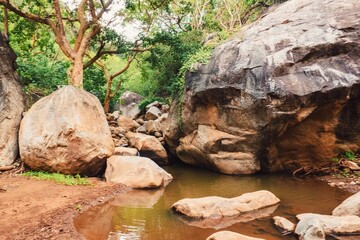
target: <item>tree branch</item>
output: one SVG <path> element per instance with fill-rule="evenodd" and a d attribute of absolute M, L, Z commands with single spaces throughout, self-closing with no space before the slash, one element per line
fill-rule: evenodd
<path fill-rule="evenodd" d="M 0 0 L 0 5 L 2 5 L 6 7 L 9 10 L 20 16 L 29 20 L 32 21 L 47 25 L 49 25 L 47 19 L 31 13 L 21 11 L 20 9 L 11 3 L 7 0 Z"/>

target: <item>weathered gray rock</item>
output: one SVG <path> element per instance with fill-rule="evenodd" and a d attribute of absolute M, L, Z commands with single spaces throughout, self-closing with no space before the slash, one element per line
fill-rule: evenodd
<path fill-rule="evenodd" d="M 229 231 L 219 231 L 221 232 L 217 232 L 208 237 L 206 240 L 265 240 L 261 238 L 256 238 L 233 232 Z"/>
<path fill-rule="evenodd" d="M 274 223 L 279 229 L 284 234 L 288 234 L 294 232 L 295 228 L 295 224 L 290 221 L 287 219 L 283 217 L 278 216 L 274 216 L 276 217 L 273 217 Z"/>
<path fill-rule="evenodd" d="M 240 196 L 232 198 L 226 198 L 211 196 L 213 197 L 195 198 L 191 199 L 189 198 L 183 199 L 173 204 L 172 209 L 176 212 L 185 216 L 191 219 L 198 220 L 209 218 L 218 219 L 218 218 L 239 216 L 239 215 L 275 205 L 279 203 L 280 201 L 275 195 L 270 192 L 265 190 L 250 193 L 246 193 Z"/>
<path fill-rule="evenodd" d="M 124 156 L 111 156 L 107 161 L 107 166 L 105 174 L 106 181 L 111 182 L 123 184 L 130 187 L 135 188 L 157 188 L 163 186 L 165 182 L 172 180 L 172 176 L 160 167 L 150 159 L 144 157 Z"/>
<path fill-rule="evenodd" d="M 1 32 L 0 33 L 0 166 L 10 165 L 14 162 L 18 155 L 18 134 L 20 123 L 22 113 L 24 109 L 23 98 L 21 91 L 20 85 L 18 82 L 18 76 L 15 70 L 15 63 L 16 55 L 6 42 Z"/>
<path fill-rule="evenodd" d="M 115 147 L 115 151 L 114 155 L 123 156 L 137 156 L 138 154 L 138 150 L 136 148 L 124 147 Z"/>
<path fill-rule="evenodd" d="M 238 137 L 238 144 L 225 150 L 221 144 L 212 154 L 246 155 L 246 161 L 251 162 L 253 166 L 261 166 L 262 171 L 292 171 L 302 166 L 319 167 L 328 165 L 331 158 L 341 151 L 352 146 L 356 150 L 360 145 L 360 121 L 355 120 L 360 114 L 358 106 L 360 95 L 360 35 L 360 5 L 358 0 L 319 1 L 307 0 L 289 0 L 248 27 L 244 27 L 238 36 L 216 48 L 208 64 L 202 65 L 194 72 L 187 72 L 186 83 L 182 108 L 171 108 L 169 119 L 173 122 L 166 127 L 165 138 L 173 153 L 178 146 L 179 158 L 185 162 L 198 157 L 195 149 L 179 146 L 178 139 L 183 138 L 189 143 L 189 135 L 196 136 L 199 125 L 208 125 L 216 130 Z M 191 160 L 194 164 L 203 166 L 219 171 L 223 170 L 212 163 L 212 158 L 201 155 L 202 161 Z M 239 158 L 232 158 L 236 161 L 229 160 L 225 169 L 238 168 Z M 182 119 L 183 133 L 176 123 Z M 247 173 L 252 173 L 259 168 L 254 167 Z M 176 115 L 182 109 L 181 116 Z"/>
<path fill-rule="evenodd" d="M 141 126 L 134 120 L 129 117 L 124 116 L 120 116 L 117 121 L 119 126 L 120 127 L 124 128 L 127 131 L 134 131 Z"/>
<path fill-rule="evenodd" d="M 98 99 L 93 95 L 81 89 L 71 86 L 66 86 L 43 98 L 33 105 L 22 120 L 19 135 L 20 154 L 22 159 L 31 169 L 68 174 L 83 174 L 89 176 L 93 176 L 99 173 L 104 165 L 106 158 L 114 154 L 114 145 L 104 111 Z"/>
<path fill-rule="evenodd" d="M 145 115 L 145 120 L 149 121 L 150 120 L 155 120 L 159 118 L 162 114 L 160 110 L 157 107 L 153 106 L 148 110 L 147 111 Z"/>
<path fill-rule="evenodd" d="M 135 133 L 129 132 L 125 135 L 129 140 L 129 144 L 131 147 L 135 147 L 140 153 L 141 156 L 149 158 L 156 162 L 157 164 L 162 165 L 166 165 L 170 162 L 169 161 L 167 153 L 165 149 L 156 137 L 140 133 Z"/>
<path fill-rule="evenodd" d="M 358 192 L 345 200 L 337 207 L 333 210 L 332 215 L 337 216 L 342 216 L 355 215 L 360 217 L 360 192 Z"/>
<path fill-rule="evenodd" d="M 146 106 L 145 109 L 147 111 L 152 107 L 159 107 L 160 105 L 161 104 L 157 101 L 155 101 L 151 103 Z"/>
<path fill-rule="evenodd" d="M 295 230 L 295 233 L 301 236 L 304 232 L 308 231 L 306 229 L 310 228 L 311 226 L 316 225 L 316 229 L 321 228 L 317 226 L 322 227 L 325 234 L 327 235 L 331 234 L 346 235 L 360 235 L 360 217 L 356 216 L 338 216 L 324 215 L 308 213 L 300 214 L 295 216 L 300 220 Z M 318 220 L 319 224 L 315 222 Z M 316 232 L 320 232 L 317 229 Z"/>
<path fill-rule="evenodd" d="M 306 221 L 300 221 L 297 225 L 295 231 L 295 233 L 300 236 L 298 237 L 302 240 L 325 240 L 326 235 L 325 234 L 324 229 L 321 223 L 318 219 L 314 218 L 315 219 L 310 219 Z"/>
<path fill-rule="evenodd" d="M 141 110 L 139 109 L 138 104 L 145 98 L 140 95 L 136 93 L 128 91 L 126 91 L 119 99 L 120 103 L 119 106 L 119 110 L 120 110 L 122 115 L 128 117 L 132 119 L 134 119 L 140 115 L 141 114 Z"/>

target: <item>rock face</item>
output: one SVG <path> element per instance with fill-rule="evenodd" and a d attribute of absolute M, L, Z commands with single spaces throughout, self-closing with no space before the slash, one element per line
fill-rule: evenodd
<path fill-rule="evenodd" d="M 157 188 L 163 186 L 165 182 L 172 180 L 172 176 L 148 158 L 141 157 L 127 156 L 111 156 L 107 161 L 107 166 L 105 174 L 106 181 L 120 183 L 133 188 Z"/>
<path fill-rule="evenodd" d="M 355 215 L 359 217 L 360 217 L 360 192 L 359 192 L 348 198 L 344 201 L 337 207 L 333 210 L 332 215 L 337 216 L 342 216 Z"/>
<path fill-rule="evenodd" d="M 20 85 L 18 82 L 18 77 L 15 71 L 15 63 L 16 55 L 5 41 L 5 40 L 0 32 L 0 105 L 0 166 L 4 166 L 12 164 L 18 155 L 18 134 L 22 112 L 24 108 L 23 101 L 23 97 L 21 93 Z"/>
<path fill-rule="evenodd" d="M 182 118 L 183 133 L 175 122 L 168 124 L 165 132 L 165 139 L 173 151 L 177 150 L 180 159 L 185 162 L 210 168 L 220 172 L 239 174 L 256 172 L 260 165 L 262 171 L 292 171 L 302 166 L 321 167 L 329 164 L 329 159 L 337 155 L 336 149 L 342 151 L 360 146 L 360 109 L 358 105 L 360 94 L 360 35 L 360 5 L 358 0 L 342 0 L 336 1 L 290 0 L 281 5 L 258 21 L 246 28 L 235 38 L 217 47 L 207 65 L 199 66 L 196 72 L 187 73 L 181 117 L 176 115 L 179 108 L 172 107 L 168 121 L 177 121 Z M 202 128 L 206 125 L 216 132 L 218 137 L 211 140 L 191 140 L 191 136 L 200 139 Z"/>
<path fill-rule="evenodd" d="M 189 199 L 183 199 L 173 204 L 172 209 L 176 212 L 186 216 L 191 219 L 198 220 L 209 218 L 213 218 L 216 219 L 224 217 L 231 217 L 238 216 L 242 214 L 258 210 L 264 208 L 272 206 L 278 204 L 280 201 L 275 195 L 270 192 L 265 190 L 250 193 L 246 193 L 238 197 L 230 198 L 214 197 L 209 197 Z"/>
<path fill-rule="evenodd" d="M 114 154 L 114 145 L 104 111 L 98 99 L 94 96 L 84 90 L 78 89 L 72 86 L 65 86 L 48 96 L 43 98 L 33 105 L 27 113 L 21 123 L 19 138 L 20 154 L 22 159 L 31 169 L 68 174 L 83 174 L 89 176 L 93 176 L 99 173 L 105 165 L 105 159 Z"/>
<path fill-rule="evenodd" d="M 206 240 L 263 240 L 265 239 L 256 238 L 248 236 L 233 232 L 229 231 L 219 231 L 221 232 L 217 232 L 208 237 Z"/>

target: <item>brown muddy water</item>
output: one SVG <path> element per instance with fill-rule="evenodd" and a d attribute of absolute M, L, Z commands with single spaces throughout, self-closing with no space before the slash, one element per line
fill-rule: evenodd
<path fill-rule="evenodd" d="M 128 193 L 120 195 L 113 200 L 103 205 L 96 206 L 81 214 L 75 220 L 75 228 L 89 240 L 204 240 L 210 235 L 217 231 L 228 230 L 255 237 L 264 238 L 269 240 L 276 239 L 296 239 L 295 236 L 282 236 L 273 225 L 272 216 L 283 216 L 294 222 L 296 214 L 312 212 L 310 213 L 330 214 L 334 208 L 351 194 L 342 190 L 330 187 L 326 183 L 314 180 L 298 180 L 289 175 L 266 175 L 244 176 L 232 176 L 220 174 L 206 170 L 180 165 L 164 168 L 174 176 L 174 180 L 164 189 L 156 190 L 134 190 Z M 243 218 L 237 219 L 209 227 L 196 223 L 186 223 L 176 214 L 171 211 L 171 205 L 182 198 L 195 198 L 209 196 L 234 197 L 247 192 L 257 191 L 263 189 L 270 191 L 280 198 L 281 202 L 271 216 L 253 220 L 249 222 L 242 222 Z"/>

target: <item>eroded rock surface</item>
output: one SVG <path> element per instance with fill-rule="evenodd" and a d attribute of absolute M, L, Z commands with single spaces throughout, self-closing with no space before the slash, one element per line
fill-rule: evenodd
<path fill-rule="evenodd" d="M 129 187 L 140 189 L 145 188 L 158 188 L 162 186 L 167 182 L 172 180 L 172 176 L 160 167 L 150 159 L 142 157 L 126 156 L 111 156 L 107 161 L 107 165 L 105 175 L 106 181 L 123 184 Z"/>
<path fill-rule="evenodd" d="M 358 148 L 360 144 L 360 109 L 358 104 L 360 95 L 360 34 L 360 5 L 358 0 L 319 1 L 307 0 L 289 0 L 253 24 L 245 28 L 233 39 L 217 47 L 208 64 L 200 66 L 196 72 L 187 73 L 183 107 L 172 107 L 167 126 L 164 131 L 166 140 L 173 152 L 177 151 L 180 159 L 185 162 L 206 167 L 223 173 L 244 174 L 252 173 L 258 170 L 260 165 L 262 171 L 293 171 L 303 166 L 316 168 L 328 165 L 331 158 L 337 155 L 339 151 Z M 217 143 L 209 148 L 190 137 L 200 138 L 201 126 L 208 126 L 219 133 L 217 139 L 213 139 L 208 143 Z M 183 132 L 176 123 L 181 119 Z M 176 116 L 181 108 L 181 116 Z M 224 164 L 214 164 L 219 161 Z"/>
<path fill-rule="evenodd" d="M 133 119 L 137 117 L 141 114 L 141 110 L 139 109 L 138 105 L 144 98 L 144 97 L 136 93 L 128 91 L 126 91 L 119 99 L 120 102 L 119 109 L 120 110 L 122 115 Z"/>
<path fill-rule="evenodd" d="M 270 192 L 265 190 L 264 190 L 254 192 L 250 193 L 246 193 L 238 197 L 230 198 L 225 198 L 213 196 L 209 197 L 188 199 L 183 199 L 173 204 L 172 209 L 176 212 L 186 216 L 187 217 L 194 220 L 200 220 L 209 218 L 216 219 L 227 217 L 231 217 L 238 216 L 242 214 L 254 211 L 275 205 L 279 203 L 280 201 L 275 195 Z"/>
<path fill-rule="evenodd" d="M 15 63 L 16 55 L 6 42 L 1 32 L 0 34 L 0 166 L 4 166 L 11 165 L 18 156 L 18 133 L 20 125 L 21 115 L 24 109 L 23 100 L 17 74 L 15 71 Z"/>
<path fill-rule="evenodd" d="M 68 174 L 83 174 L 89 176 L 97 175 L 105 165 L 106 158 L 114 154 L 114 145 L 104 111 L 98 99 L 93 95 L 81 89 L 71 86 L 66 86 L 43 98 L 33 105 L 22 120 L 19 135 L 20 154 L 22 159 L 31 169 Z"/>

